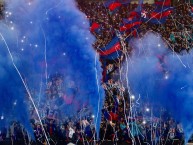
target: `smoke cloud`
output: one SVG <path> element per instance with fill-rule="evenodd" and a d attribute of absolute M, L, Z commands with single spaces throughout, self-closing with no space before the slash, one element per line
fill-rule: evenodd
<path fill-rule="evenodd" d="M 192 98 L 193 90 L 192 86 L 193 80 L 192 78 L 193 74 L 192 68 L 193 68 L 192 58 L 193 54 L 192 52 L 189 53 L 177 54 L 169 50 L 168 47 L 159 35 L 151 32 L 148 32 L 145 36 L 139 39 L 135 39 L 130 43 L 134 48 L 134 50 L 129 63 L 128 66 L 125 65 L 124 67 L 128 67 L 129 73 L 128 71 L 129 84 L 131 88 L 132 93 L 138 97 L 139 93 L 143 102 L 147 97 L 151 104 L 157 103 L 166 108 L 170 112 L 176 120 L 182 123 L 185 134 L 186 142 L 189 139 L 193 132 L 193 122 L 192 124 L 193 116 L 192 109 L 193 103 Z"/>
<path fill-rule="evenodd" d="M 42 79 L 44 84 L 51 74 L 60 73 L 65 77 L 64 82 L 67 87 L 70 82 L 73 82 L 78 90 L 78 92 L 74 98 L 79 105 L 78 106 L 82 106 L 86 104 L 92 108 L 92 111 L 96 118 L 95 119 L 97 130 L 99 133 L 100 117 L 100 108 L 101 110 L 104 94 L 103 89 L 100 87 L 102 70 L 101 69 L 99 59 L 92 47 L 92 43 L 94 42 L 94 38 L 89 31 L 89 23 L 84 14 L 80 12 L 77 8 L 75 1 L 71 0 L 63 0 L 59 1 L 51 0 L 45 2 L 44 0 L 13 0 L 6 3 L 5 20 L 1 20 L 0 27 L 0 33 L 2 34 L 2 38 L 0 41 L 1 50 L 0 67 L 1 75 L 0 106 L 0 111 L 5 117 L 0 121 L 0 125 L 3 125 L 14 119 L 21 121 L 25 126 L 26 128 L 30 128 L 27 116 L 28 116 L 28 109 L 25 102 L 26 98 L 25 89 L 20 78 L 13 65 L 5 43 L 7 43 L 15 63 L 26 82 L 30 90 L 38 90 Z M 71 104 L 72 109 L 69 114 L 78 109 L 76 104 Z M 17 104 L 13 105 L 16 100 Z M 35 99 L 35 96 L 31 96 Z"/>

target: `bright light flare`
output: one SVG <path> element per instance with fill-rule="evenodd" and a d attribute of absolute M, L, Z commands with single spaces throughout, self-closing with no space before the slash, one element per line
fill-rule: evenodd
<path fill-rule="evenodd" d="M 1 119 L 2 120 L 4 120 L 4 116 L 2 114 Z"/>
<path fill-rule="evenodd" d="M 147 122 L 144 120 L 142 123 L 145 125 Z"/>
<path fill-rule="evenodd" d="M 151 110 L 148 108 L 146 108 L 146 112 L 149 112 Z"/>
<path fill-rule="evenodd" d="M 134 97 L 136 96 L 132 95 L 129 97 L 133 100 L 136 98 Z"/>

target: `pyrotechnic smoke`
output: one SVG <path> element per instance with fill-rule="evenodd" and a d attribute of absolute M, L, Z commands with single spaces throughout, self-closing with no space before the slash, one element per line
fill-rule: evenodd
<path fill-rule="evenodd" d="M 193 73 L 192 52 L 188 53 L 181 54 L 177 54 L 167 49 L 167 46 L 159 35 L 151 33 L 147 33 L 143 38 L 139 39 L 135 39 L 131 44 L 134 48 L 129 65 L 129 75 L 128 73 L 129 83 L 130 87 L 133 94 L 141 96 L 142 100 L 148 97 L 151 104 L 158 103 L 163 106 L 167 108 L 168 112 L 171 112 L 174 118 L 178 121 L 182 123 L 185 134 L 186 142 L 189 139 L 193 132 L 193 122 L 192 124 L 193 116 L 192 110 L 193 102 L 193 90 L 192 86 L 193 80 Z"/>
<path fill-rule="evenodd" d="M 63 0 L 59 1 L 51 0 L 47 1 L 41 0 L 14 0 L 6 3 L 5 20 L 2 20 L 0 27 L 0 32 L 6 41 L 0 40 L 1 48 L 1 56 L 0 60 L 1 68 L 1 82 L 0 101 L 0 113 L 4 114 L 4 121 L 8 119 L 9 121 L 13 119 L 20 120 L 23 124 L 25 121 L 25 126 L 29 128 L 29 124 L 27 116 L 27 107 L 23 102 L 25 99 L 25 89 L 18 74 L 12 64 L 5 42 L 6 42 L 13 56 L 14 61 L 23 77 L 26 78 L 27 84 L 30 89 L 38 89 L 42 74 L 45 82 L 49 75 L 59 72 L 71 81 L 75 83 L 75 86 L 79 89 L 74 99 L 79 103 L 79 106 L 86 104 L 91 107 L 94 115 L 98 116 L 95 120 L 97 131 L 99 131 L 100 117 L 100 109 L 102 105 L 103 90 L 100 86 L 101 76 L 101 71 L 99 59 L 92 47 L 94 40 L 93 36 L 89 33 L 89 25 L 85 15 L 80 12 L 76 6 L 76 3 L 72 0 Z M 71 110 L 77 110 L 77 104 L 72 104 L 74 109 Z M 17 101 L 17 105 L 13 106 L 14 101 Z M 32 99 L 36 97 L 32 95 Z M 100 104 L 98 104 L 99 98 L 100 100 Z M 21 115 L 21 110 L 24 111 Z"/>

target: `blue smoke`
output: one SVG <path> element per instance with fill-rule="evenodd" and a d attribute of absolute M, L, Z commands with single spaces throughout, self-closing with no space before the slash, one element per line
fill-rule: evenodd
<path fill-rule="evenodd" d="M 157 103 L 168 109 L 168 112 L 171 112 L 174 118 L 178 121 L 182 123 L 185 134 L 186 142 L 189 139 L 193 132 L 193 122 L 192 124 L 193 116 L 192 109 L 193 103 L 192 99 L 193 91 L 192 85 L 193 81 L 192 77 L 193 75 L 193 65 L 192 61 L 193 53 L 185 53 L 180 55 L 168 50 L 167 46 L 160 36 L 156 34 L 152 33 L 147 33 L 144 37 L 140 39 L 136 39 L 131 42 L 131 45 L 135 48 L 132 55 L 131 60 L 128 66 L 129 68 L 129 84 L 134 95 L 141 95 L 143 101 L 148 95 L 149 100 L 152 104 Z"/>
<path fill-rule="evenodd" d="M 23 0 L 15 0 L 7 4 L 8 7 L 5 13 L 6 19 L 1 21 L 0 31 L 5 39 L 12 53 L 15 62 L 21 73 L 26 80 L 29 88 L 32 89 L 39 90 L 39 86 L 42 75 L 45 83 L 46 81 L 46 76 L 56 73 L 60 73 L 65 77 L 66 85 L 71 81 L 75 83 L 75 86 L 79 89 L 74 99 L 80 104 L 78 106 L 82 106 L 85 104 L 92 108 L 92 112 L 96 116 L 95 120 L 97 132 L 99 132 L 99 128 L 101 116 L 100 112 L 102 105 L 104 94 L 100 84 L 102 71 L 100 65 L 99 59 L 92 47 L 92 43 L 94 42 L 94 38 L 89 31 L 89 23 L 85 16 L 77 9 L 76 4 L 73 0 L 63 0 L 59 2 L 54 0 L 45 1 L 41 0 L 33 0 L 29 1 Z M 21 103 L 26 99 L 24 94 L 25 90 L 22 83 L 11 62 L 9 54 L 3 41 L 1 39 L 1 53 L 3 57 L 1 57 L 1 66 L 5 66 L 0 70 L 5 73 L 1 78 L 1 85 L 6 91 L 1 88 L 1 93 L 5 95 L 3 98 L 1 94 L 0 105 L 0 113 L 2 112 L 5 116 L 5 118 L 21 120 L 22 123 L 28 121 L 27 109 L 26 104 Z M 77 104 L 71 104 L 72 109 L 70 113 L 73 113 L 78 110 Z M 19 104 L 14 109 L 11 106 L 16 99 Z M 29 121 L 24 125 L 29 129 Z M 20 114 L 21 109 L 27 113 Z M 16 112 L 10 116 L 13 109 Z M 11 98 L 7 100 L 6 96 L 11 96 Z M 6 111 L 5 108 L 9 108 Z"/>

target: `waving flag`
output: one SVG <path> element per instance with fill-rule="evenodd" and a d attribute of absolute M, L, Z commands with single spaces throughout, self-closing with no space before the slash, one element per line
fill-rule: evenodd
<path fill-rule="evenodd" d="M 144 0 L 139 0 L 138 5 L 138 6 L 134 11 L 130 12 L 128 20 L 133 20 L 135 18 L 140 18 L 141 16 L 142 9 L 143 1 Z"/>
<path fill-rule="evenodd" d="M 130 12 L 129 17 L 128 19 L 123 19 L 124 26 L 123 24 L 120 28 L 120 30 L 121 32 L 126 31 L 132 31 L 138 28 L 142 22 L 141 16 L 142 8 L 143 0 L 139 0 L 138 5 L 138 6 L 135 10 L 135 11 Z"/>
<path fill-rule="evenodd" d="M 118 2 L 115 2 L 109 5 L 109 9 L 112 11 L 121 6 L 122 4 Z"/>
<path fill-rule="evenodd" d="M 120 7 L 121 5 L 130 3 L 131 0 L 111 0 L 107 1 L 104 5 L 104 6 L 109 8 L 110 11 L 114 11 Z"/>
<path fill-rule="evenodd" d="M 132 29 L 132 28 L 136 28 L 139 27 L 142 22 L 140 19 L 135 19 L 131 21 L 130 21 L 126 19 L 124 19 L 123 22 L 127 24 L 124 24 L 124 25 L 120 27 L 120 31 L 122 32 L 123 31 L 128 31 Z"/>
<path fill-rule="evenodd" d="M 165 7 L 164 9 L 156 8 L 158 9 L 154 10 L 155 11 L 151 13 L 151 15 L 150 22 L 153 23 L 157 24 L 161 24 L 165 23 L 169 15 L 172 13 L 173 9 L 172 7 Z"/>
<path fill-rule="evenodd" d="M 117 51 L 107 56 L 101 56 L 101 59 L 104 60 L 115 60 L 121 57 L 122 55 L 122 51 L 120 50 L 118 51 Z"/>
<path fill-rule="evenodd" d="M 107 1 L 104 5 L 104 6 L 109 8 L 110 11 L 113 11 L 120 7 L 122 4 L 119 2 L 114 1 L 110 0 L 112 1 Z"/>
<path fill-rule="evenodd" d="M 133 12 L 130 12 L 128 20 L 133 20 L 135 18 L 140 16 L 141 15 L 137 12 L 135 11 L 131 11 Z"/>
<path fill-rule="evenodd" d="M 121 47 L 120 44 L 118 37 L 116 37 L 105 47 L 100 49 L 99 52 L 101 56 L 105 56 L 113 53 L 119 50 L 120 50 Z"/>
<path fill-rule="evenodd" d="M 111 111 L 112 112 L 108 112 L 107 109 L 103 109 L 102 111 L 105 119 L 109 121 L 117 121 L 118 119 L 118 114 L 115 113 Z"/>
<path fill-rule="evenodd" d="M 120 41 L 118 37 L 114 37 L 111 41 L 107 46 L 100 49 L 98 51 L 100 55 L 101 59 L 104 59 L 102 60 L 106 59 L 113 60 L 119 58 L 121 55 L 122 54 Z"/>
<path fill-rule="evenodd" d="M 171 14 L 172 10 L 170 9 L 167 10 L 162 12 L 157 11 L 159 12 L 157 12 L 155 11 L 151 13 L 151 18 L 154 18 L 161 19 L 165 17 L 167 17 Z"/>
<path fill-rule="evenodd" d="M 90 28 L 90 31 L 93 32 L 98 32 L 100 28 L 100 24 L 96 23 L 98 22 L 93 22 Z"/>

